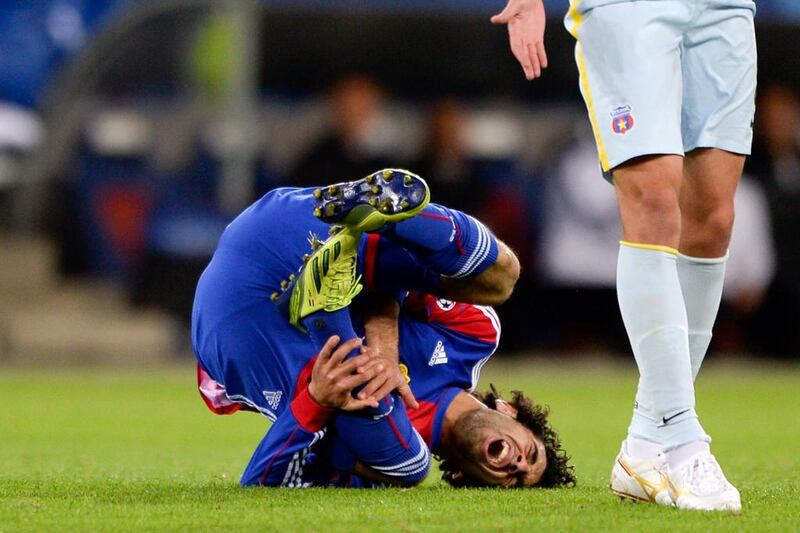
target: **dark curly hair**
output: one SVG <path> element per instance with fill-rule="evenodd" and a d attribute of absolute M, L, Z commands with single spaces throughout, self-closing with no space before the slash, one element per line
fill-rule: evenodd
<path fill-rule="evenodd" d="M 569 462 L 570 458 L 563 449 L 558 435 L 548 422 L 549 408 L 535 403 L 520 391 L 512 391 L 512 399 L 508 403 L 517 410 L 517 421 L 532 431 L 535 436 L 542 440 L 546 452 L 547 464 L 537 487 L 549 488 L 576 485 L 574 468 Z M 457 487 L 474 487 L 487 486 L 482 480 L 466 475 L 454 460 L 443 460 L 440 466 L 442 473 L 442 479 L 452 486 Z M 503 399 L 492 384 L 489 391 L 483 393 L 473 392 L 472 395 L 492 409 L 497 409 L 497 401 Z"/>

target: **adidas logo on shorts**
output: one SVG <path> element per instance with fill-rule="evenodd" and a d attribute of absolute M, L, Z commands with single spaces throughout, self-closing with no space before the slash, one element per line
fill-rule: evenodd
<path fill-rule="evenodd" d="M 261 392 L 271 409 L 276 410 L 280 403 L 282 396 L 282 391 L 269 391 L 265 390 Z"/>

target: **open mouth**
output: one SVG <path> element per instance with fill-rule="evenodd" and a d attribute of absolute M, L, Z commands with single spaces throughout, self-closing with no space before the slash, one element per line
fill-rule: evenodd
<path fill-rule="evenodd" d="M 497 469 L 503 469 L 512 461 L 514 453 L 513 447 L 511 443 L 505 439 L 501 438 L 489 438 L 484 445 L 484 455 L 489 465 Z"/>

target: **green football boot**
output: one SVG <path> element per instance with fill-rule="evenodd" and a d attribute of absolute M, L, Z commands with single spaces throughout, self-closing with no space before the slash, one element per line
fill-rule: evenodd
<path fill-rule="evenodd" d="M 331 312 L 347 307 L 363 288 L 360 282 L 361 276 L 357 276 L 357 254 L 362 232 L 335 226 L 330 229 L 331 236 L 323 243 L 313 234 L 308 238 L 314 252 L 304 257 L 304 264 L 297 274 L 291 276 L 280 284 L 283 293 L 272 293 L 272 299 L 292 325 L 305 332 L 301 320 L 317 311 Z"/>
<path fill-rule="evenodd" d="M 417 216 L 430 202 L 430 191 L 428 185 L 421 177 L 406 170 L 398 169 L 383 169 L 359 180 L 331 185 L 314 191 L 316 201 L 314 216 L 329 224 L 339 224 L 358 231 L 365 232 L 375 231 L 387 224 L 399 222 Z"/>

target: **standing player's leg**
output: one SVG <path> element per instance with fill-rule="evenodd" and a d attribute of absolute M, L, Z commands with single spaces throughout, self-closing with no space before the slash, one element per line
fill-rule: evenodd
<path fill-rule="evenodd" d="M 743 168 L 744 154 L 750 153 L 756 82 L 756 49 L 753 16 L 753 7 L 735 8 L 719 6 L 702 9 L 684 37 L 683 73 L 684 83 L 682 119 L 684 148 L 687 153 L 681 201 L 683 224 L 680 247 L 679 272 L 687 309 L 693 376 L 697 374 L 708 347 L 721 296 L 725 263 L 734 217 L 734 194 Z M 739 492 L 727 480 L 707 444 L 699 443 L 667 454 L 672 496 L 678 508 L 739 511 L 741 507 Z"/>
<path fill-rule="evenodd" d="M 661 452 L 708 439 L 696 416 L 689 350 L 687 317 L 677 269 L 681 219 L 679 199 L 683 170 L 683 142 L 681 128 L 683 30 L 693 17 L 692 5 L 672 2 L 625 2 L 582 11 L 579 3 L 574 3 L 565 23 L 577 41 L 576 52 L 581 88 L 596 138 L 602 171 L 612 173 L 624 231 L 618 258 L 617 287 L 619 306 L 640 374 L 632 422 L 612 472 L 611 490 L 621 496 L 664 504 L 672 504 Z"/>
<path fill-rule="evenodd" d="M 660 156 L 635 161 L 614 170 L 614 179 L 620 210 L 623 232 L 618 263 L 617 286 L 620 309 L 640 373 L 633 417 L 623 451 L 633 460 L 645 460 L 692 443 L 706 443 L 708 439 L 700 424 L 696 413 L 689 347 L 687 315 L 678 273 L 677 247 L 680 240 L 681 214 L 679 205 L 682 159 L 674 156 Z M 631 490 L 619 490 L 620 493 L 630 494 Z M 617 472 L 617 479 L 623 478 L 621 472 Z M 621 456 L 617 464 L 626 461 Z"/>
<path fill-rule="evenodd" d="M 693 379 L 697 376 L 711 340 L 713 327 L 721 300 L 727 255 L 734 219 L 734 196 L 744 163 L 744 156 L 716 149 L 699 149 L 687 154 L 684 166 L 684 181 L 680 196 L 682 224 L 678 270 L 686 307 L 689 330 L 689 339 Z"/>
<path fill-rule="evenodd" d="M 680 247 L 679 269 L 689 317 L 693 370 L 696 375 L 705 355 L 721 296 L 725 260 L 734 218 L 734 196 L 744 163 L 744 154 L 750 154 L 755 103 L 756 73 L 756 48 L 752 9 L 707 8 L 702 10 L 696 23 L 685 38 L 683 64 L 684 85 L 682 121 L 684 148 L 687 154 L 684 171 L 685 181 L 681 196 L 683 223 Z"/>

